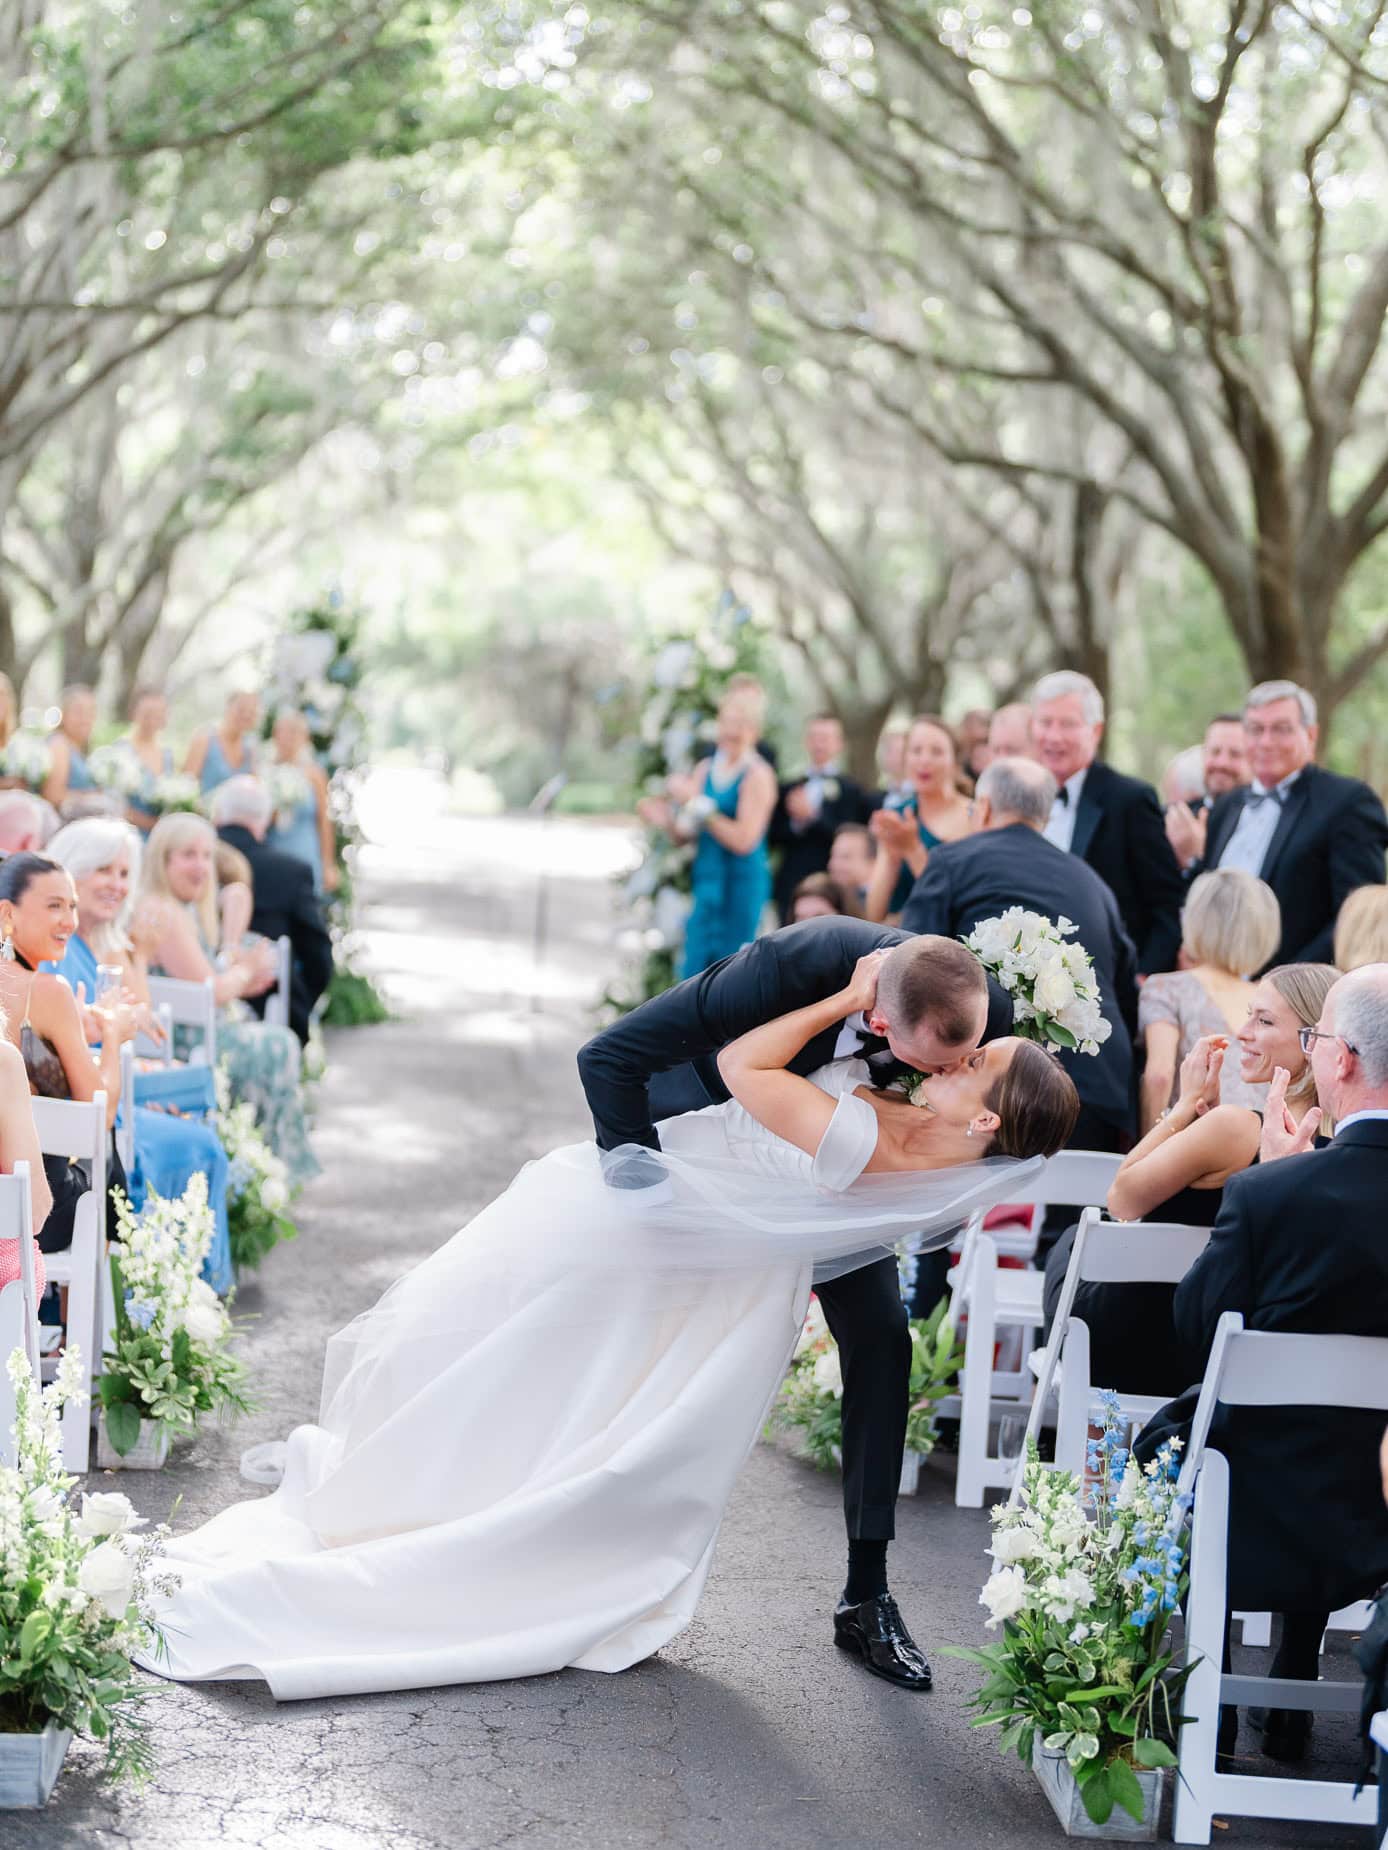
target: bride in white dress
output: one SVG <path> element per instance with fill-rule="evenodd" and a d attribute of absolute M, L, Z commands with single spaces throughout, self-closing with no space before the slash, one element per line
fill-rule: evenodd
<path fill-rule="evenodd" d="M 233 1505 L 169 1548 L 182 1587 L 161 1603 L 167 1653 L 145 1667 L 178 1680 L 263 1679 L 280 1700 L 521 1677 L 571 1667 L 617 1672 L 651 1655 L 689 1623 L 704 1583 L 726 1501 L 780 1384 L 805 1313 L 814 1267 L 842 1272 L 909 1234 L 942 1240 L 976 1207 L 1020 1195 L 1040 1164 L 990 1157 L 1052 1154 L 1073 1122 L 1073 1089 L 1060 1068 L 1029 1041 L 994 1041 L 924 1087 L 926 1110 L 869 1090 L 861 1061 L 839 1060 L 806 1081 L 782 1069 L 813 1034 L 872 1002 L 880 956 L 864 959 L 847 991 L 746 1035 L 720 1056 L 732 1100 L 659 1125 L 664 1155 L 572 1145 L 527 1165 L 505 1193 L 328 1344 L 319 1421 L 290 1435 L 282 1484 L 270 1495 Z"/>

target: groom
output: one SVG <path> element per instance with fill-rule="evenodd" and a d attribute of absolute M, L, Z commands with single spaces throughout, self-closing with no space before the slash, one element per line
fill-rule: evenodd
<path fill-rule="evenodd" d="M 852 918 L 818 918 L 775 931 L 635 1009 L 582 1047 L 577 1062 L 601 1149 L 633 1144 L 659 1149 L 655 1122 L 727 1100 L 716 1057 L 722 1047 L 749 1030 L 845 988 L 859 959 L 878 949 L 896 949 L 883 966 L 874 1007 L 813 1038 L 790 1064 L 802 1076 L 845 1054 L 865 1057 L 882 1085 L 903 1065 L 927 1072 L 948 1071 L 981 1043 L 1012 1032 L 1011 1000 L 959 942 L 938 936 L 917 936 Z M 838 1345 L 843 1375 L 842 1442 L 844 1503 L 849 1542 L 848 1579 L 834 1618 L 836 1644 L 857 1654 L 870 1672 L 909 1689 L 930 1688 L 931 1668 L 907 1631 L 887 1584 L 886 1561 L 903 1458 L 908 1407 L 911 1342 L 894 1258 L 884 1258 L 816 1287 L 826 1321 Z"/>

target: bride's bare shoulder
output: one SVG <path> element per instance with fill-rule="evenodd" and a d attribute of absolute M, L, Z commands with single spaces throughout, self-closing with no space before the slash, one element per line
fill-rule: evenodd
<path fill-rule="evenodd" d="M 878 1120 L 878 1136 L 874 1155 L 867 1166 L 868 1172 L 917 1170 L 936 1166 L 929 1161 L 925 1126 L 920 1111 L 899 1094 L 877 1090 L 869 1086 L 860 1086 L 855 1089 L 855 1096 L 862 1098 L 873 1108 Z"/>

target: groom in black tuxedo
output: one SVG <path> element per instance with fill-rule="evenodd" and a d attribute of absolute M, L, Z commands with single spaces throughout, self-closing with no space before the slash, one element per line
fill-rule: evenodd
<path fill-rule="evenodd" d="M 845 988 L 860 958 L 882 948 L 909 947 L 885 966 L 875 1009 L 815 1036 L 790 1064 L 802 1076 L 847 1053 L 867 1058 L 881 1084 L 906 1065 L 925 1071 L 948 1070 L 981 1042 L 1011 1033 L 1012 1002 L 970 953 L 949 938 L 919 937 L 854 918 L 817 918 L 773 932 L 634 1010 L 583 1046 L 577 1060 L 601 1149 L 631 1144 L 659 1149 L 655 1122 L 728 1099 L 717 1065 L 718 1051 L 745 1032 Z M 816 1287 L 826 1320 L 838 1345 L 843 1374 L 842 1437 L 844 1504 L 849 1540 L 849 1577 L 835 1617 L 835 1642 L 860 1656 L 869 1671 L 907 1688 L 929 1688 L 931 1669 L 908 1633 L 887 1587 L 886 1562 L 904 1451 L 912 1345 L 894 1258 L 888 1257 Z"/>

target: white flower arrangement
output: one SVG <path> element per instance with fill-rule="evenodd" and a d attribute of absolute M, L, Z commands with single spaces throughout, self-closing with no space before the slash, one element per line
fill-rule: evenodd
<path fill-rule="evenodd" d="M 0 763 L 5 776 L 19 781 L 32 791 L 40 791 L 47 779 L 51 768 L 51 749 L 46 738 L 23 730 L 15 732 L 4 748 Z"/>
<path fill-rule="evenodd" d="M 233 1260 L 238 1270 L 257 1266 L 274 1245 L 297 1236 L 297 1229 L 287 1213 L 293 1195 L 287 1167 L 262 1138 L 252 1104 L 232 1101 L 229 1072 L 222 1063 L 215 1074 L 217 1102 L 213 1123 L 229 1159 L 228 1219 Z"/>
<path fill-rule="evenodd" d="M 1058 922 L 1019 907 L 1012 907 L 997 918 L 982 921 L 963 941 L 1012 997 L 1015 1033 L 1051 1046 L 1096 1055 L 1113 1030 L 1101 1011 L 1101 997 L 1090 957 L 1081 944 L 1065 942 L 1078 928 L 1063 916 Z"/>
<path fill-rule="evenodd" d="M 131 752 L 119 744 L 102 747 L 91 754 L 88 763 L 92 775 L 99 788 L 129 800 L 139 794 L 143 778 L 143 768 Z"/>
<path fill-rule="evenodd" d="M 286 763 L 272 765 L 268 779 L 269 791 L 274 808 L 276 823 L 282 827 L 288 827 L 299 807 L 311 799 L 311 787 L 307 778 L 296 766 Z"/>
<path fill-rule="evenodd" d="M 161 814 L 198 811 L 201 803 L 201 788 L 198 779 L 182 773 L 166 773 L 154 779 L 148 795 L 143 799 L 148 808 Z"/>
<path fill-rule="evenodd" d="M 20 1348 L 7 1359 L 16 1402 L 14 1465 L 0 1467 L 0 1626 L 6 1643 L 0 1658 L 0 1727 L 15 1732 L 39 1732 L 49 1720 L 106 1742 L 109 1771 L 142 1779 L 149 1771 L 148 1744 L 138 1709 L 145 1693 L 132 1674 L 132 1654 L 157 1655 L 163 1645 L 152 1614 L 151 1594 L 173 1594 L 179 1582 L 159 1561 L 169 1532 L 165 1525 L 136 1536 L 147 1525 L 121 1493 L 88 1493 L 77 1512 L 69 1500 L 76 1480 L 64 1473 L 59 1417 L 63 1404 L 85 1399 L 81 1358 L 75 1346 L 64 1351 L 54 1383 L 40 1392 Z"/>

